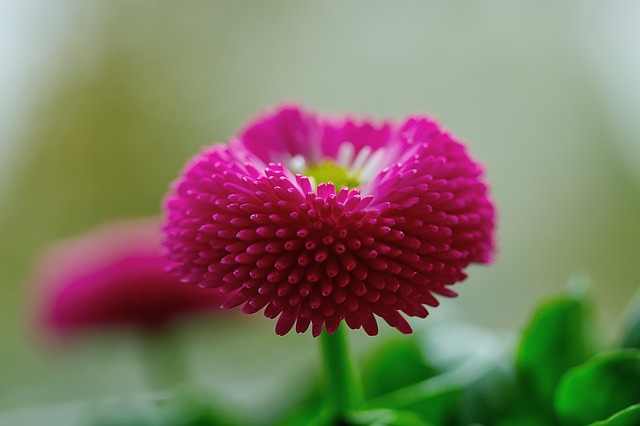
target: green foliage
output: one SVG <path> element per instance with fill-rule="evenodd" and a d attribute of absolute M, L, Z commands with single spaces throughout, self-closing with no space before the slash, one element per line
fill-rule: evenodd
<path fill-rule="evenodd" d="M 314 417 L 309 419 L 305 418 L 299 418 L 297 423 L 289 423 L 293 426 L 371 426 L 432 426 L 432 423 L 426 423 L 417 415 L 409 411 L 386 409 L 376 409 L 368 410 L 359 410 L 351 411 L 342 417 L 336 418 L 330 415 L 326 412 L 321 412 Z"/>
<path fill-rule="evenodd" d="M 438 337 L 419 347 L 420 335 L 389 341 L 377 348 L 362 363 L 365 402 L 337 418 L 335 412 L 327 406 L 319 380 L 311 380 L 315 384 L 297 398 L 288 394 L 294 408 L 276 422 L 276 426 L 467 426 L 471 425 L 520 426 L 637 426 L 640 422 L 640 349 L 617 348 L 594 356 L 593 334 L 585 301 L 581 298 L 562 296 L 543 303 L 536 311 L 513 353 L 500 350 L 461 351 L 464 346 L 476 348 L 479 342 L 465 335 L 462 346 L 458 348 L 456 339 L 444 338 L 460 331 L 460 327 L 440 327 Z M 195 393 L 179 393 L 169 398 L 113 404 L 94 413 L 90 426 L 204 426 L 236 424 L 232 417 Z M 456 353 L 456 363 L 437 362 L 443 353 Z M 490 341 L 485 334 L 481 340 Z"/>
<path fill-rule="evenodd" d="M 407 417 L 406 411 L 391 411 L 386 408 L 400 408 L 406 401 L 407 410 L 418 411 L 423 411 L 423 417 L 443 419 L 443 411 L 452 412 L 454 408 L 454 401 L 447 404 L 448 410 L 442 410 L 444 401 L 449 397 L 449 392 L 444 392 L 427 386 L 424 392 L 416 394 L 416 398 L 409 401 L 402 395 L 394 395 L 393 392 L 414 385 L 418 387 L 424 387 L 423 382 L 436 375 L 436 371 L 425 359 L 414 337 L 397 338 L 387 342 L 378 347 L 362 362 L 362 376 L 366 398 L 373 399 L 372 406 L 380 403 L 383 408 L 376 408 L 363 412 L 352 413 L 354 414 L 343 422 L 359 421 L 352 424 L 367 424 L 362 422 L 370 418 L 388 419 L 391 414 L 399 416 L 398 420 L 406 423 L 391 423 L 412 425 L 416 424 L 404 420 L 416 416 L 416 414 Z M 313 420 L 320 424 L 333 421 L 317 416 L 322 407 L 322 400 L 318 387 L 314 386 L 311 393 L 300 402 L 295 409 L 277 422 L 277 426 L 294 426 L 306 424 L 311 424 Z M 388 404 L 394 404 L 389 400 L 397 398 L 397 407 L 393 407 Z M 388 397 L 377 398 L 384 395 Z"/>
<path fill-rule="evenodd" d="M 310 402 L 300 405 L 292 411 L 288 413 L 274 424 L 277 426 L 294 426 L 307 424 L 311 424 L 314 420 L 318 418 L 318 414 L 322 409 L 321 401 L 319 399 L 312 403 Z"/>
<path fill-rule="evenodd" d="M 629 406 L 640 403 L 640 350 L 617 350 L 596 357 L 568 372 L 563 378 L 559 385 L 555 400 L 555 404 L 558 415 L 564 425 L 582 425 L 604 419 Z"/>
<path fill-rule="evenodd" d="M 383 409 L 360 411 L 349 413 L 343 421 L 338 423 L 346 426 L 429 426 L 429 424 L 424 422 L 414 413 L 406 411 Z"/>
<path fill-rule="evenodd" d="M 554 422 L 540 413 L 533 410 L 527 410 L 525 411 L 520 411 L 509 417 L 500 420 L 495 423 L 495 426 L 548 426 L 554 424 Z M 467 423 L 461 423 L 459 424 L 467 426 Z M 487 423 L 487 425 L 493 425 L 493 423 Z"/>
<path fill-rule="evenodd" d="M 637 426 L 640 416 L 640 396 L 640 350 L 620 349 L 590 358 L 594 352 L 593 333 L 585 301 L 581 298 L 562 296 L 543 303 L 537 310 L 521 338 L 514 353 L 492 350 L 492 344 L 478 352 L 479 341 L 472 337 L 482 335 L 475 331 L 468 336 L 454 326 L 441 325 L 435 335 L 425 334 L 396 339 L 380 345 L 361 364 L 366 401 L 361 408 L 336 419 L 327 408 L 318 382 L 292 404 L 295 408 L 274 424 L 281 426 L 383 426 L 457 426 L 480 425 L 515 426 L 575 426 L 589 424 L 593 426 Z M 190 394 L 141 404 L 136 402 L 100 411 L 89 425 L 94 426 L 205 426 L 234 424 L 229 416 L 205 401 Z M 442 362 L 443 354 L 455 354 L 456 362 Z M 490 335 L 483 335 L 480 341 L 491 342 Z M 466 336 L 461 339 L 451 338 L 460 334 Z M 438 338 L 420 339 L 429 336 Z"/>
<path fill-rule="evenodd" d="M 320 383 L 315 383 L 302 399 L 298 400 L 294 408 L 287 413 L 274 424 L 278 426 L 294 426 L 306 424 L 311 424 L 314 419 L 316 419 L 323 408 L 322 393 Z"/>
<path fill-rule="evenodd" d="M 451 423 L 454 419 L 458 400 L 473 374 L 474 367 L 466 367 L 459 370 L 437 376 L 401 389 L 371 400 L 366 404 L 372 408 L 388 408 L 414 412 L 422 419 L 436 425 L 443 425 Z"/>
<path fill-rule="evenodd" d="M 531 397 L 544 410 L 551 411 L 556 387 L 562 375 L 570 368 L 582 363 L 595 353 L 593 341 L 593 329 L 586 304 L 582 298 L 568 297 L 559 297 L 550 300 L 540 306 L 522 336 L 516 356 L 516 366 L 524 386 Z"/>
<path fill-rule="evenodd" d="M 512 364 L 507 360 L 501 360 L 491 367 L 475 381 L 468 386 L 459 396 L 457 410 L 457 424 L 483 424 L 490 425 L 497 424 L 499 420 L 504 418 L 509 414 L 516 411 L 521 400 L 522 391 L 518 386 L 516 373 Z"/>
<path fill-rule="evenodd" d="M 637 292 L 635 299 L 635 303 L 632 303 L 629 312 L 628 324 L 623 331 L 623 336 L 621 346 L 629 348 L 640 348 L 640 292 Z"/>
<path fill-rule="evenodd" d="M 438 425 L 461 425 L 478 424 L 508 426 L 547 426 L 559 423 L 552 403 L 558 383 L 567 371 L 589 359 L 596 352 L 588 308 L 584 299 L 572 296 L 562 296 L 547 301 L 538 308 L 520 340 L 514 358 L 476 356 L 471 350 L 462 364 L 452 363 L 447 371 L 439 371 L 428 363 L 429 352 L 439 348 L 424 347 L 426 360 L 412 339 L 390 342 L 376 351 L 364 364 L 365 393 L 368 399 L 366 406 L 375 409 L 391 409 L 411 412 L 427 423 Z M 446 344 L 453 344 L 450 338 Z M 418 381 L 422 374 L 424 380 Z"/>
<path fill-rule="evenodd" d="M 434 376 L 436 372 L 434 368 L 427 364 L 414 338 L 397 339 L 387 342 L 373 353 L 363 364 L 362 375 L 366 398 L 371 398 L 379 396 L 422 381 Z"/>
<path fill-rule="evenodd" d="M 607 419 L 605 420 L 595 422 L 590 424 L 589 426 L 637 426 L 640 422 L 640 403 L 626 408 L 616 413 Z"/>
<path fill-rule="evenodd" d="M 321 426 L 334 426 L 338 425 L 347 426 L 371 426 L 375 425 L 380 426 L 384 425 L 395 426 L 428 426 L 432 423 L 425 423 L 418 413 L 407 410 L 399 410 L 383 408 L 359 410 L 350 412 L 345 418 L 336 419 L 330 415 L 323 405 L 320 395 L 316 393 L 313 397 L 308 398 L 300 404 L 292 411 L 286 414 L 283 418 L 276 422 L 276 426 L 298 426 L 302 425 Z M 435 404 L 436 408 L 441 404 Z"/>

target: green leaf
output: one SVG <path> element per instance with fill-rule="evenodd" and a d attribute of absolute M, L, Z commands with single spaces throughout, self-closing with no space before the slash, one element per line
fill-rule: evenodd
<path fill-rule="evenodd" d="M 514 367 L 507 362 L 498 362 L 487 370 L 478 380 L 462 391 L 458 404 L 458 424 L 496 424 L 498 420 L 505 418 L 515 410 L 519 401 L 520 392 Z"/>
<path fill-rule="evenodd" d="M 454 418 L 458 400 L 460 393 L 460 389 L 454 388 L 448 388 L 436 393 L 420 395 L 412 400 L 405 404 L 400 404 L 399 408 L 416 413 L 422 419 L 430 422 L 431 424 L 438 425 L 448 424 Z"/>
<path fill-rule="evenodd" d="M 275 425 L 280 426 L 296 426 L 300 425 L 311 424 L 314 419 L 317 418 L 321 410 L 320 406 L 317 407 L 305 406 L 297 409 L 287 414 L 276 422 Z"/>
<path fill-rule="evenodd" d="M 461 392 L 458 402 L 456 424 L 463 425 L 488 425 L 547 426 L 554 423 L 553 415 L 540 409 L 528 397 L 527 391 L 518 380 L 518 376 L 512 361 L 502 357 L 487 364 L 487 368 L 476 380 L 471 383 Z"/>
<path fill-rule="evenodd" d="M 378 409 L 374 410 L 356 411 L 348 414 L 344 420 L 337 422 L 346 426 L 429 426 L 429 424 L 425 423 L 415 414 L 410 412 L 397 410 L 385 409 Z"/>
<path fill-rule="evenodd" d="M 621 345 L 622 347 L 631 348 L 640 348 L 640 292 L 638 292 L 634 298 L 634 300 L 630 305 L 628 316 L 627 324 L 624 330 Z"/>
<path fill-rule="evenodd" d="M 587 306 L 582 298 L 566 297 L 560 297 L 549 300 L 538 308 L 529 324 L 526 328 L 520 342 L 516 358 L 516 364 L 518 372 L 525 387 L 530 394 L 530 398 L 542 408 L 551 412 L 556 387 L 561 376 L 570 368 L 580 364 L 586 360 L 595 352 L 592 336 L 593 331 Z"/>
<path fill-rule="evenodd" d="M 362 373 L 365 394 L 367 398 L 373 398 L 424 380 L 434 376 L 436 371 L 425 362 L 424 358 L 414 338 L 410 337 L 387 342 L 376 350 L 363 364 Z"/>
<path fill-rule="evenodd" d="M 640 402 L 640 350 L 619 350 L 595 357 L 587 362 L 569 371 L 562 379 L 558 387 L 555 402 L 556 411 L 559 419 L 566 425 L 584 425 L 595 421 L 602 420 L 625 408 Z"/>
<path fill-rule="evenodd" d="M 435 425 L 441 425 L 450 424 L 455 421 L 458 408 L 458 402 L 461 394 L 470 384 L 475 382 L 487 369 L 485 361 L 478 362 L 472 361 L 454 371 L 442 374 L 392 392 L 368 401 L 367 406 L 371 408 L 385 408 L 415 412 L 423 420 Z"/>
<path fill-rule="evenodd" d="M 310 418 L 299 418 L 299 423 L 290 423 L 291 426 L 299 426 L 303 425 L 310 426 L 434 426 L 430 423 L 426 423 L 414 413 L 407 411 L 379 408 L 381 409 L 373 409 L 353 410 L 340 417 L 336 417 L 327 410 L 321 412 Z"/>
<path fill-rule="evenodd" d="M 500 420 L 495 423 L 489 423 L 489 425 L 500 426 L 547 426 L 555 424 L 553 420 L 551 420 L 547 417 L 538 412 L 532 411 L 526 412 L 519 412 L 514 415 Z"/>
<path fill-rule="evenodd" d="M 386 407 L 398 410 L 414 412 L 422 419 L 436 425 L 448 424 L 454 419 L 457 406 L 457 402 L 462 389 L 457 383 L 447 383 L 438 376 L 419 384 L 410 386 L 380 397 L 368 402 L 367 405 L 372 408 L 382 408 Z"/>
<path fill-rule="evenodd" d="M 636 426 L 640 424 L 640 403 L 626 408 L 618 412 L 612 416 L 605 420 L 595 422 L 590 424 L 589 426 Z"/>
<path fill-rule="evenodd" d="M 163 420 L 162 426 L 234 426 L 238 424 L 226 415 L 215 409 L 212 403 L 194 395 L 179 395 L 178 397 L 168 401 L 160 409 Z"/>
<path fill-rule="evenodd" d="M 312 424 L 312 420 L 317 418 L 320 414 L 323 408 L 322 397 L 318 388 L 314 386 L 308 396 L 298 403 L 295 409 L 288 412 L 277 421 L 274 424 L 278 426 L 290 426 L 307 425 Z"/>

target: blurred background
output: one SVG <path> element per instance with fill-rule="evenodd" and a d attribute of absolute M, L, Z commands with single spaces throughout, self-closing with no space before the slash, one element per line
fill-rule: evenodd
<path fill-rule="evenodd" d="M 589 276 L 600 333 L 611 338 L 621 319 L 620 314 L 640 282 L 640 48 L 640 4 L 631 0 L 591 1 L 512 1 L 382 2 L 218 1 L 214 2 L 5 0 L 0 2 L 0 388 L 0 420 L 13 425 L 29 407 L 71 406 L 84 398 L 132 394 L 144 389 L 135 350 L 121 337 L 91 341 L 63 354 L 46 351 L 30 325 L 30 273 L 39 252 L 49 243 L 81 233 L 113 219 L 159 215 L 161 199 L 187 159 L 204 146 L 225 140 L 260 110 L 292 99 L 319 111 L 399 119 L 411 113 L 428 113 L 468 144 L 472 154 L 484 162 L 499 211 L 499 256 L 494 266 L 470 269 L 470 279 L 456 287 L 461 297 L 445 301 L 432 317 L 453 309 L 475 324 L 504 333 L 520 330 L 535 304 L 546 296 L 561 292 L 572 273 Z M 273 378 L 282 389 L 292 389 L 315 372 L 316 349 L 309 335 L 278 337 L 273 333 L 274 322 L 256 317 L 239 321 L 224 321 L 189 328 L 182 334 L 199 383 L 233 406 L 262 404 L 272 410 L 280 409 Z M 355 333 L 363 349 L 373 340 Z"/>

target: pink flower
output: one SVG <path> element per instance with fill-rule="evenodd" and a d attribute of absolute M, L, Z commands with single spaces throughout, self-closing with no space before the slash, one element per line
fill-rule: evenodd
<path fill-rule="evenodd" d="M 426 306 L 438 306 L 436 295 L 451 297 L 457 295 L 448 287 L 467 277 L 463 271 L 470 263 L 490 263 L 493 251 L 494 209 L 482 178 L 483 168 L 467 155 L 465 147 L 427 117 L 412 117 L 400 124 L 385 123 L 377 124 L 362 120 L 330 120 L 293 106 L 269 113 L 253 122 L 226 146 L 213 146 L 195 157 L 188 165 L 166 201 L 165 245 L 182 281 L 220 289 L 233 295 L 222 307 L 242 306 L 247 315 L 264 309 L 265 316 L 278 319 L 275 332 L 283 336 L 295 326 L 300 334 L 312 326 L 312 334 L 317 337 L 324 328 L 332 334 L 343 320 L 353 329 L 362 327 L 370 336 L 378 333 L 376 315 L 405 334 L 413 331 L 402 315 L 427 317 Z"/>
<path fill-rule="evenodd" d="M 223 302 L 225 296 L 216 290 L 207 290 L 181 283 L 178 278 L 166 272 L 167 262 L 163 256 L 157 224 L 145 221 L 112 224 L 72 240 L 60 243 L 47 251 L 37 268 L 34 290 L 37 300 L 39 321 L 46 330 L 62 335 L 77 331 L 98 328 L 131 327 L 147 329 L 156 329 L 193 312 L 212 311 Z"/>

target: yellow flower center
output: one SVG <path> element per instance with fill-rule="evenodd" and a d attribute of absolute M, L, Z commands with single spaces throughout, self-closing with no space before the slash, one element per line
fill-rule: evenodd
<path fill-rule="evenodd" d="M 352 189 L 358 187 L 361 183 L 357 178 L 357 176 L 350 175 L 348 170 L 335 164 L 333 161 L 326 160 L 321 163 L 315 164 L 308 167 L 304 174 L 309 177 L 313 178 L 317 184 L 330 182 L 334 184 L 337 191 L 345 187 Z"/>

